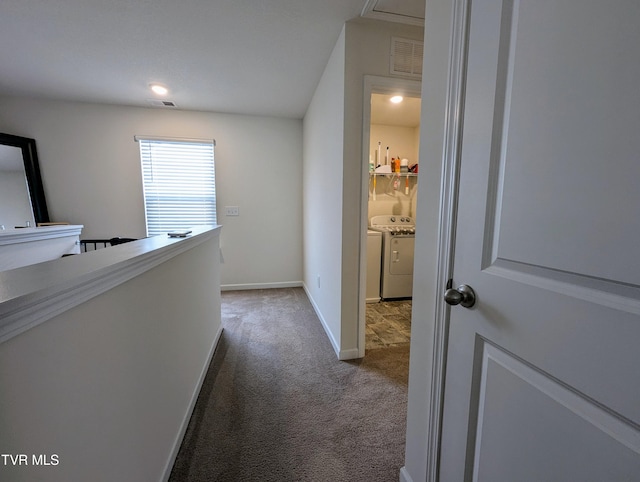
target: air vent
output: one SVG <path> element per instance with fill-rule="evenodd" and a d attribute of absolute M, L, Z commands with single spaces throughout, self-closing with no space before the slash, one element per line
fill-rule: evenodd
<path fill-rule="evenodd" d="M 151 99 L 147 99 L 147 101 L 151 106 L 156 107 L 172 108 L 176 108 L 178 106 L 172 101 L 165 100 Z"/>
<path fill-rule="evenodd" d="M 390 69 L 391 74 L 420 79 L 422 76 L 423 42 L 415 40 L 398 38 L 394 37 L 391 44 Z"/>

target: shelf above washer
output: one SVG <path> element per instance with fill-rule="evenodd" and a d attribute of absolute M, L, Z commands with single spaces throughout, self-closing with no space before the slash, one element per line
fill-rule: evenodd
<path fill-rule="evenodd" d="M 419 173 L 410 173 L 412 172 L 406 173 L 399 173 L 395 172 L 389 173 L 373 172 L 369 172 L 370 177 L 374 175 L 379 176 L 385 176 L 389 177 L 389 176 L 410 177 L 417 177 Z"/>

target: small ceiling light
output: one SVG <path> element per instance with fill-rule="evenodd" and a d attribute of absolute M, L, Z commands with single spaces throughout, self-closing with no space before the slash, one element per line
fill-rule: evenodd
<path fill-rule="evenodd" d="M 168 89 L 164 86 L 160 84 L 150 84 L 150 87 L 153 92 L 158 95 L 164 96 L 168 93 Z"/>
<path fill-rule="evenodd" d="M 398 95 L 391 97 L 390 100 L 392 103 L 397 104 L 403 101 L 403 97 L 399 95 Z"/>

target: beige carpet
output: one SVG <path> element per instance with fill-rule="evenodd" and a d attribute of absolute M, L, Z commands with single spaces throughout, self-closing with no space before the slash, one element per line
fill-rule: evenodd
<path fill-rule="evenodd" d="M 382 481 L 397 482 L 404 459 L 406 404 L 409 345 L 368 350 L 365 359 L 346 362 L 338 360 L 322 327 L 303 290 L 287 289 L 223 292 L 222 311 L 224 331 L 205 381 L 171 476 L 170 481 L 312 481 L 325 482 Z"/>

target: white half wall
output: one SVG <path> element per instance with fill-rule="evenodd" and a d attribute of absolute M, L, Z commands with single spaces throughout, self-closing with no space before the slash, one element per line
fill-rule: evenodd
<path fill-rule="evenodd" d="M 202 243 L 194 238 L 168 242 L 153 250 L 153 240 L 141 241 L 5 272 L 4 281 L 14 281 L 7 291 L 24 294 L 7 297 L 3 304 L 11 305 L 8 317 L 22 309 L 25 318 L 41 319 L 0 344 L 0 446 L 3 454 L 26 457 L 26 464 L 0 460 L 0 479 L 8 481 L 154 481 L 167 480 L 221 330 L 218 233 L 201 234 Z M 152 244 L 150 250 L 135 244 Z"/>
<path fill-rule="evenodd" d="M 217 186 L 218 223 L 224 226 L 221 238 L 222 258 L 222 285 L 237 288 L 300 285 L 302 280 L 302 119 L 293 119 L 67 102 L 0 96 L 0 131 L 36 139 L 45 192 L 51 220 L 84 225 L 83 238 L 144 237 L 146 233 L 138 144 L 132 139 L 134 135 L 216 139 L 217 143 L 215 154 Z M 230 217 L 225 215 L 225 206 L 239 206 L 240 217 Z"/>

